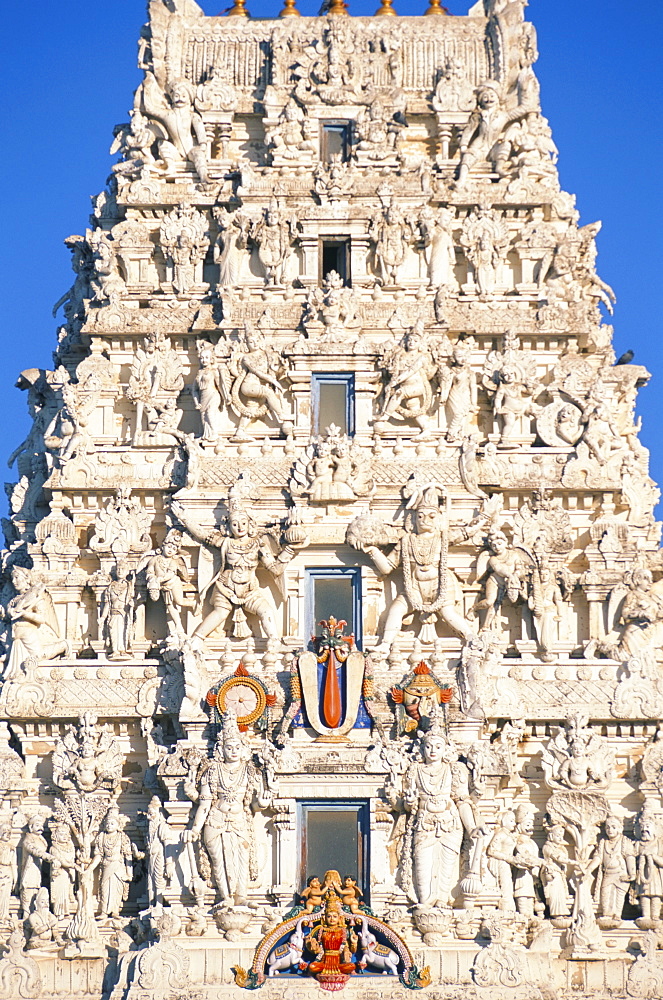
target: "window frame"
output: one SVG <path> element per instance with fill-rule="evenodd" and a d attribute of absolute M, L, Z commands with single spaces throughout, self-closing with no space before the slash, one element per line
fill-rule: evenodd
<path fill-rule="evenodd" d="M 319 125 L 320 147 L 319 152 L 321 161 L 326 164 L 332 163 L 333 159 L 329 152 L 327 138 L 330 132 L 338 133 L 342 131 L 343 137 L 342 151 L 340 161 L 345 163 L 349 160 L 351 144 L 351 121 L 348 119 L 321 119 Z"/>
<path fill-rule="evenodd" d="M 327 384 L 346 384 L 346 433 L 349 438 L 355 435 L 355 372 L 346 372 L 332 373 L 320 372 L 311 374 L 311 394 L 312 408 L 311 412 L 312 422 L 311 431 L 313 435 L 323 435 L 326 428 L 320 427 L 319 415 L 320 411 L 320 386 Z"/>
<path fill-rule="evenodd" d="M 305 568 L 305 613 L 304 617 L 305 627 L 304 640 L 308 642 L 311 636 L 317 635 L 318 623 L 315 619 L 315 579 L 323 580 L 348 578 L 351 582 L 354 623 L 354 640 L 355 648 L 361 650 L 363 641 L 362 620 L 362 580 L 360 567 L 339 567 L 314 566 Z"/>
<path fill-rule="evenodd" d="M 370 828 L 370 803 L 368 799 L 304 799 L 296 801 L 297 813 L 297 836 L 298 872 L 300 891 L 305 887 L 307 876 L 318 875 L 322 881 L 325 872 L 311 872 L 307 874 L 306 868 L 307 840 L 308 833 L 307 816 L 309 812 L 336 811 L 355 812 L 357 817 L 358 833 L 357 882 L 363 894 L 362 901 L 370 906 L 370 870 L 369 866 Z M 341 880 L 348 873 L 340 871 Z"/>
<path fill-rule="evenodd" d="M 333 244 L 344 247 L 345 251 L 345 263 L 343 269 L 343 274 L 337 271 L 343 279 L 343 283 L 344 287 L 352 287 L 351 260 L 351 238 L 348 234 L 342 235 L 327 235 L 319 237 L 318 257 L 319 261 L 319 283 L 321 286 L 326 276 L 323 262 L 325 245 Z"/>

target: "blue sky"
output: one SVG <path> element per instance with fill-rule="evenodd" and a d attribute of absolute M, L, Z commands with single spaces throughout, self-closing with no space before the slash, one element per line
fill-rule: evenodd
<path fill-rule="evenodd" d="M 114 124 L 125 121 L 140 74 L 136 67 L 136 41 L 146 13 L 144 0 L 66 0 L 32 0 L 27 4 L 3 3 L 4 50 L 0 61 L 3 101 L 1 120 L 3 143 L 0 190 L 0 319 L 3 351 L 0 372 L 0 423 L 5 429 L 1 451 L 7 457 L 29 427 L 24 394 L 13 388 L 18 371 L 27 367 L 50 367 L 56 326 L 51 316 L 52 305 L 71 284 L 70 254 L 61 241 L 70 234 L 84 232 L 89 214 L 89 197 L 102 189 L 112 161 L 108 155 Z M 575 193 L 582 223 L 604 220 L 599 239 L 598 273 L 615 289 L 618 299 L 614 320 L 617 355 L 630 347 L 655 376 L 640 396 L 644 443 L 651 449 L 653 478 L 663 481 L 663 423 L 660 416 L 663 369 L 659 308 L 663 239 L 662 178 L 663 4 L 658 0 L 627 3 L 611 0 L 532 0 L 526 14 L 538 29 L 540 56 L 536 69 L 541 82 L 543 113 L 549 118 L 560 153 L 559 166 L 563 188 Z M 283 4 L 278 0 L 247 0 L 253 16 L 275 16 Z M 422 14 L 428 0 L 394 0 L 400 14 Z M 373 14 L 380 0 L 349 0 L 352 14 Z M 471 0 L 446 0 L 452 14 L 466 14 Z M 219 14 L 225 5 L 223 0 L 202 0 L 206 14 Z M 315 14 L 319 3 L 297 0 L 303 14 Z"/>

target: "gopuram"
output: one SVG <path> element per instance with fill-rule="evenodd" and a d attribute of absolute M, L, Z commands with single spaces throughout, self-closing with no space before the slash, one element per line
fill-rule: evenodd
<path fill-rule="evenodd" d="M 621 997 L 661 998 L 663 986 L 663 562 L 653 510 L 658 498 L 634 414 L 637 391 L 650 374 L 613 353 L 608 314 L 615 296 L 595 271 L 597 223 L 580 226 L 573 196 L 559 189 L 555 147 L 534 71 L 537 37 L 520 0 L 485 0 L 451 17 L 434 0 L 422 16 L 353 17 L 335 0 L 316 18 L 298 16 L 293 0 L 269 20 L 252 20 L 241 1 L 224 17 L 207 17 L 193 0 L 152 0 L 139 40 L 140 82 L 127 120 L 112 133 L 116 164 L 82 234 L 67 237 L 75 277 L 60 301 L 54 364 L 19 373 L 34 425 L 9 460 L 14 471 L 2 564 L 3 652 L 0 723 L 0 1000 L 240 1000 L 256 989 L 268 1000 L 299 1000 L 342 989 L 347 1000 L 404 1000 L 415 990 L 434 1000 L 542 1000 Z"/>

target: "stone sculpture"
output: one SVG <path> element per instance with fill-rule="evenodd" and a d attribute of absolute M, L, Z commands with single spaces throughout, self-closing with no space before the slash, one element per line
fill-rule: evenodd
<path fill-rule="evenodd" d="M 69 641 L 59 638 L 59 628 L 51 595 L 42 582 L 38 580 L 32 572 L 24 567 L 16 565 L 12 568 L 11 577 L 16 594 L 7 604 L 7 616 L 12 624 L 12 638 L 8 661 L 4 675 L 4 680 L 13 680 L 19 677 L 25 661 L 29 658 L 35 660 L 43 659 L 51 660 L 58 656 L 65 655 L 70 651 Z"/>

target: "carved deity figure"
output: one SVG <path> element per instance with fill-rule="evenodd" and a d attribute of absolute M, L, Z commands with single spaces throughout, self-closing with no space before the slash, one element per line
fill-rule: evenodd
<path fill-rule="evenodd" d="M 358 302 L 356 293 L 344 284 L 343 280 L 338 273 L 332 270 L 324 277 L 321 287 L 313 288 L 308 295 L 302 321 L 306 334 L 310 337 L 317 333 L 320 325 L 322 325 L 322 331 L 319 335 L 321 341 L 347 343 L 356 341 L 357 335 L 354 329 L 357 325 Z"/>
<path fill-rule="evenodd" d="M 464 831 L 471 837 L 479 836 L 472 801 L 469 796 L 467 767 L 458 761 L 458 752 L 445 736 L 438 720 L 434 719 L 431 728 L 420 740 L 421 760 L 410 765 L 403 780 L 403 804 L 409 816 L 403 847 L 402 865 L 406 871 L 411 867 L 412 892 L 418 904 L 427 908 L 449 906 L 451 892 L 458 877 L 458 866 Z"/>
<path fill-rule="evenodd" d="M 567 877 L 567 872 L 570 864 L 568 851 L 565 841 L 565 831 L 563 826 L 556 824 L 549 829 L 547 839 L 542 849 L 543 863 L 540 870 L 540 875 L 544 894 L 553 926 L 560 927 L 566 927 L 570 925 L 570 901 Z"/>
<path fill-rule="evenodd" d="M 595 239 L 601 227 L 601 223 L 597 222 L 581 227 L 572 224 L 556 248 L 551 267 L 546 279 L 548 296 L 552 300 L 575 302 L 583 299 L 597 304 L 601 302 L 609 312 L 613 313 L 613 305 L 616 300 L 614 292 L 596 273 L 595 265 L 597 253 Z"/>
<path fill-rule="evenodd" d="M 498 905 L 501 910 L 515 912 L 515 902 L 513 892 L 513 879 L 514 855 L 516 843 L 516 819 L 514 811 L 509 809 L 504 811 L 500 818 L 499 823 L 488 844 L 486 851 L 488 869 L 496 880 L 500 898 Z"/>
<path fill-rule="evenodd" d="M 593 792 L 601 791 L 607 788 L 612 780 L 614 764 L 614 755 L 604 740 L 587 725 L 587 717 L 580 713 L 567 719 L 558 735 L 548 744 L 542 755 L 542 765 L 547 786 L 556 789 Z"/>
<path fill-rule="evenodd" d="M 323 980 L 327 979 L 333 981 L 334 977 L 351 975 L 355 970 L 357 964 L 351 961 L 352 955 L 358 949 L 358 938 L 352 927 L 347 927 L 347 919 L 343 911 L 341 898 L 333 891 L 327 893 L 323 912 L 320 921 L 305 938 L 305 948 L 314 954 L 314 960 L 307 965 L 307 972 Z"/>
<path fill-rule="evenodd" d="M 593 645 L 600 652 L 616 660 L 623 661 L 639 656 L 644 650 L 654 647 L 658 641 L 663 621 L 663 585 L 658 581 L 654 584 L 651 569 L 640 567 L 625 573 L 623 584 L 615 589 L 610 600 L 610 605 L 616 608 L 616 626 L 622 630 L 613 629 L 605 638 L 589 644 L 589 651 Z"/>
<path fill-rule="evenodd" d="M 178 80 L 172 83 L 165 96 L 152 71 L 147 69 L 143 83 L 136 93 L 136 106 L 150 119 L 155 120 L 161 128 L 162 136 L 159 141 L 159 154 L 165 165 L 166 176 L 172 177 L 177 174 L 178 165 L 187 160 L 191 162 L 203 184 L 208 182 L 207 139 L 204 122 L 194 107 L 194 90 L 186 80 Z"/>
<path fill-rule="evenodd" d="M 111 570 L 111 581 L 102 593 L 101 600 L 99 621 L 106 643 L 109 659 L 118 660 L 129 659 L 133 634 L 135 586 L 134 572 L 126 562 L 118 562 Z"/>
<path fill-rule="evenodd" d="M 59 932 L 57 917 L 49 910 L 49 894 L 47 888 L 40 888 L 37 892 L 35 897 L 32 911 L 29 915 L 26 922 L 29 933 L 29 938 L 26 950 L 53 951 L 63 946 L 64 942 Z"/>
<path fill-rule="evenodd" d="M 636 825 L 638 836 L 635 847 L 637 856 L 636 887 L 642 911 L 642 915 L 636 922 L 641 929 L 650 929 L 660 926 L 663 900 L 663 834 L 661 830 L 660 823 L 646 804 L 639 813 Z"/>
<path fill-rule="evenodd" d="M 597 871 L 594 895 L 599 904 L 598 925 L 604 929 L 612 929 L 621 925 L 624 901 L 630 885 L 635 879 L 637 866 L 635 844 L 623 833 L 623 823 L 617 816 L 608 816 L 604 823 L 604 832 L 598 843 L 591 862 Z"/>
<path fill-rule="evenodd" d="M 434 395 L 433 383 L 437 372 L 437 366 L 431 345 L 426 335 L 423 320 L 419 320 L 403 337 L 400 343 L 386 348 L 381 359 L 381 367 L 385 373 L 386 380 L 377 421 L 392 420 L 413 420 L 420 429 L 419 438 L 429 433 L 431 411 Z"/>
<path fill-rule="evenodd" d="M 284 419 L 284 389 L 279 379 L 283 369 L 283 359 L 279 352 L 267 344 L 259 328 L 247 321 L 237 342 L 233 342 L 227 364 L 221 368 L 224 396 L 227 403 L 239 417 L 239 423 L 234 440 L 248 440 L 247 429 L 252 421 L 271 417 L 286 434 L 291 428 L 291 422 Z"/>
<path fill-rule="evenodd" d="M 219 551 L 221 566 L 210 585 L 212 609 L 194 631 L 194 636 L 204 639 L 217 629 L 222 629 L 232 612 L 235 638 L 245 638 L 252 633 L 246 624 L 246 612 L 257 616 L 267 637 L 277 638 L 276 610 L 270 592 L 259 584 L 257 573 L 261 565 L 278 581 L 295 552 L 294 546 L 286 545 L 276 550 L 269 536 L 259 529 L 247 505 L 249 485 L 245 482 L 239 482 L 229 492 L 227 526 L 226 530 L 204 529 L 193 522 L 178 501 L 171 502 L 171 511 L 190 535 L 198 541 Z"/>
<path fill-rule="evenodd" d="M 86 238 L 90 247 L 93 269 L 90 280 L 93 293 L 93 301 L 101 305 L 108 303 L 114 309 L 119 307 L 122 295 L 126 292 L 126 285 L 120 271 L 117 255 L 117 245 L 108 234 L 101 230 L 86 231 Z"/>
<path fill-rule="evenodd" d="M 12 829 L 11 822 L 4 821 L 0 825 L 0 925 L 8 922 L 10 914 L 10 900 L 13 895 L 17 884 L 18 870 L 15 846 L 12 842 Z"/>
<path fill-rule="evenodd" d="M 50 895 L 53 912 L 58 919 L 70 916 L 74 912 L 75 906 L 74 888 L 77 868 L 76 861 L 76 849 L 72 839 L 70 828 L 65 823 L 58 822 L 50 824 L 51 834 L 51 855 L 54 860 L 51 864 Z"/>
<path fill-rule="evenodd" d="M 500 267 L 505 261 L 509 243 L 509 233 L 507 225 L 498 210 L 489 208 L 485 205 L 479 205 L 466 219 L 459 233 L 459 240 L 473 269 L 474 279 L 480 298 L 486 300 L 495 292 L 498 285 Z"/>
<path fill-rule="evenodd" d="M 294 99 L 291 99 L 282 111 L 276 124 L 266 132 L 265 143 L 272 151 L 272 156 L 274 160 L 304 163 L 309 162 L 312 154 L 317 153 L 317 149 L 311 134 L 311 125 L 307 116 Z"/>
<path fill-rule="evenodd" d="M 184 560 L 180 553 L 183 534 L 176 529 L 170 529 L 157 554 L 149 556 L 146 566 L 146 582 L 150 599 L 155 601 L 163 597 L 167 615 L 179 636 L 185 634 L 181 616 L 182 609 L 196 610 L 198 601 L 193 597 L 185 597 L 184 585 L 189 583 L 189 574 Z"/>
<path fill-rule="evenodd" d="M 145 413 L 149 417 L 151 412 L 163 410 L 167 401 L 175 399 L 184 386 L 184 380 L 181 362 L 176 352 L 171 349 L 169 339 L 157 332 L 146 337 L 143 348 L 138 348 L 132 365 L 126 392 L 128 398 L 136 404 L 136 421 L 134 435 L 134 445 L 143 429 L 143 418 Z"/>
<path fill-rule="evenodd" d="M 44 862 L 53 863 L 54 859 L 48 849 L 47 841 L 43 834 L 45 825 L 45 816 L 41 813 L 36 813 L 29 818 L 27 830 L 23 836 L 21 844 L 21 854 L 22 858 L 19 882 L 21 907 L 24 917 L 28 916 L 32 908 L 38 892 L 42 884 L 43 868 Z"/>
<path fill-rule="evenodd" d="M 433 483 L 418 483 L 415 478 L 405 486 L 408 499 L 408 522 L 405 533 L 387 556 L 367 537 L 356 537 L 351 523 L 348 530 L 348 542 L 369 555 L 381 575 L 388 576 L 398 567 L 402 568 L 404 587 L 391 604 L 388 610 L 382 640 L 383 648 L 388 649 L 400 630 L 405 616 L 417 611 L 423 622 L 422 636 L 426 642 L 435 638 L 435 623 L 438 617 L 466 640 L 476 634 L 473 628 L 458 609 L 459 597 L 459 584 L 447 563 L 448 542 L 463 537 L 463 529 L 454 528 L 451 533 L 443 522 L 440 504 L 440 487 Z"/>
<path fill-rule="evenodd" d="M 59 740 L 53 753 L 53 780 L 57 787 L 66 792 L 75 791 L 83 796 L 101 790 L 114 792 L 119 786 L 125 757 L 106 726 L 99 726 L 96 715 L 88 711 L 80 717 L 77 725 L 69 727 L 67 733 Z"/>
<path fill-rule="evenodd" d="M 242 211 L 228 212 L 223 206 L 214 206 L 213 215 L 219 226 L 219 233 L 214 248 L 214 260 L 219 266 L 219 276 L 218 283 L 221 288 L 233 287 L 239 285 L 243 267 L 247 259 L 247 253 L 251 221 Z"/>
<path fill-rule="evenodd" d="M 129 112 L 130 118 L 129 122 L 115 127 L 113 131 L 114 139 L 109 151 L 111 156 L 119 152 L 123 158 L 112 166 L 111 170 L 119 179 L 135 180 L 141 176 L 148 177 L 157 171 L 154 157 L 152 153 L 152 147 L 156 138 L 156 131 L 150 124 L 148 120 L 139 110 L 134 108 Z"/>
<path fill-rule="evenodd" d="M 163 218 L 160 229 L 160 246 L 162 247 L 174 290 L 178 293 L 184 295 L 191 291 L 194 286 L 201 284 L 202 263 L 209 247 L 209 232 L 205 215 L 193 206 L 179 205 Z"/>
<path fill-rule="evenodd" d="M 361 109 L 356 121 L 356 151 L 370 161 L 380 161 L 398 154 L 399 150 L 401 135 L 407 124 L 402 111 L 394 108 L 393 104 L 389 105 L 382 99 L 374 99 L 368 107 Z"/>
<path fill-rule="evenodd" d="M 456 443 L 466 436 L 469 424 L 478 407 L 477 377 L 472 368 L 471 353 L 475 345 L 474 338 L 468 338 L 459 342 L 453 347 L 449 366 L 439 368 L 438 375 L 442 399 L 444 403 L 447 426 L 446 437 L 450 443 Z"/>
<path fill-rule="evenodd" d="M 185 842 L 190 843 L 201 838 L 210 857 L 213 880 L 223 903 L 245 906 L 252 872 L 251 851 L 253 836 L 253 820 L 251 808 L 255 798 L 259 808 L 267 808 L 271 798 L 261 780 L 260 773 L 250 760 L 250 749 L 241 736 L 234 713 L 227 711 L 222 718 L 222 729 L 218 737 L 212 760 L 203 763 L 200 774 L 198 803 L 192 828 L 184 833 Z"/>
<path fill-rule="evenodd" d="M 427 205 L 421 209 L 417 222 L 418 233 L 421 239 L 424 257 L 427 268 L 430 288 L 454 290 L 458 287 L 455 275 L 455 247 L 452 226 L 455 216 L 454 208 L 442 208 L 435 210 Z"/>
<path fill-rule="evenodd" d="M 516 824 L 516 840 L 514 852 L 514 896 L 517 912 L 528 917 L 534 917 L 537 898 L 535 887 L 535 880 L 539 874 L 541 863 L 538 846 L 532 836 L 534 825 L 533 809 L 528 803 L 518 806 L 515 812 Z"/>
<path fill-rule="evenodd" d="M 167 855 L 168 846 L 174 842 L 173 833 L 161 808 L 161 802 L 158 796 L 153 796 L 149 803 L 146 815 L 147 823 L 147 834 L 146 841 L 148 865 L 148 899 L 149 905 L 156 905 L 163 902 L 163 892 L 173 874 L 174 862 Z"/>
<path fill-rule="evenodd" d="M 503 604 L 507 601 L 513 605 L 526 597 L 528 577 L 531 572 L 533 562 L 531 556 L 522 548 L 511 545 L 505 533 L 497 527 L 492 527 L 486 539 L 486 548 L 479 556 L 477 566 L 477 578 L 485 583 L 484 597 L 474 605 L 473 612 L 486 611 L 481 630 L 499 629 L 499 617 Z"/>
<path fill-rule="evenodd" d="M 198 344 L 199 369 L 191 389 L 191 393 L 194 404 L 200 415 L 202 426 L 202 442 L 216 443 L 221 433 L 221 425 L 222 421 L 221 408 L 223 401 L 223 384 L 216 357 L 214 346 L 206 341 Z"/>
<path fill-rule="evenodd" d="M 553 568 L 547 558 L 537 558 L 529 579 L 529 594 L 527 602 L 532 614 L 537 641 L 543 662 L 553 662 L 555 644 L 560 637 L 559 623 L 564 622 L 565 612 L 564 593 Z"/>
<path fill-rule="evenodd" d="M 308 496 L 311 502 L 321 502 L 351 500 L 370 495 L 374 490 L 374 483 L 370 473 L 370 466 L 361 449 L 333 423 L 326 431 L 325 436 L 319 436 L 311 442 L 304 456 L 295 464 L 289 486 L 292 496 Z"/>
<path fill-rule="evenodd" d="M 265 279 L 267 286 L 282 286 L 285 282 L 286 267 L 292 246 L 296 238 L 298 223 L 294 217 L 287 218 L 274 199 L 258 221 L 252 224 L 250 230 L 250 238 L 257 245 L 259 260 L 265 272 Z"/>
<path fill-rule="evenodd" d="M 493 171 L 500 177 L 506 174 L 509 147 L 504 132 L 510 124 L 521 119 L 535 108 L 526 105 L 517 107 L 509 111 L 504 108 L 501 86 L 496 82 L 489 80 L 479 86 L 476 90 L 476 108 L 471 114 L 460 138 L 460 163 L 457 174 L 458 184 L 463 185 L 467 180 L 471 168 L 476 164 L 488 161 Z"/>
<path fill-rule="evenodd" d="M 60 655 L 68 655 L 70 651 L 70 642 L 59 637 L 59 628 L 51 595 L 44 584 L 35 573 L 21 566 L 15 565 L 10 574 L 16 594 L 7 604 L 6 615 L 12 626 L 12 639 L 4 680 L 15 680 L 21 676 L 23 663 L 29 658 L 36 660 L 51 660 Z"/>
<path fill-rule="evenodd" d="M 387 286 L 397 284 L 398 272 L 405 259 L 406 252 L 414 237 L 415 223 L 411 220 L 405 218 L 392 197 L 388 205 L 372 219 L 369 228 L 369 237 L 373 241 L 378 282 Z"/>
<path fill-rule="evenodd" d="M 91 866 L 93 870 L 99 866 L 101 870 L 99 885 L 99 914 L 106 917 L 118 917 L 123 903 L 128 894 L 129 885 L 133 876 L 133 858 L 143 856 L 133 848 L 128 836 L 121 830 L 119 812 L 115 806 L 111 806 L 105 816 L 102 828 L 95 839 Z"/>
<path fill-rule="evenodd" d="M 111 553 L 118 559 L 124 556 L 142 553 L 148 550 L 151 545 L 149 530 L 152 518 L 150 514 L 142 508 L 138 499 L 131 496 L 131 488 L 127 486 L 120 486 L 104 508 L 98 512 L 95 518 L 94 530 L 88 545 L 93 552 L 106 554 Z"/>
<path fill-rule="evenodd" d="M 543 387 L 537 376 L 535 359 L 520 349 L 519 339 L 508 331 L 503 338 L 502 351 L 490 351 L 484 366 L 482 381 L 491 399 L 493 411 L 500 431 L 499 448 L 515 448 L 523 436 L 528 437 L 531 433 L 531 422 L 528 418 L 539 415 L 541 408 L 535 401 Z"/>

